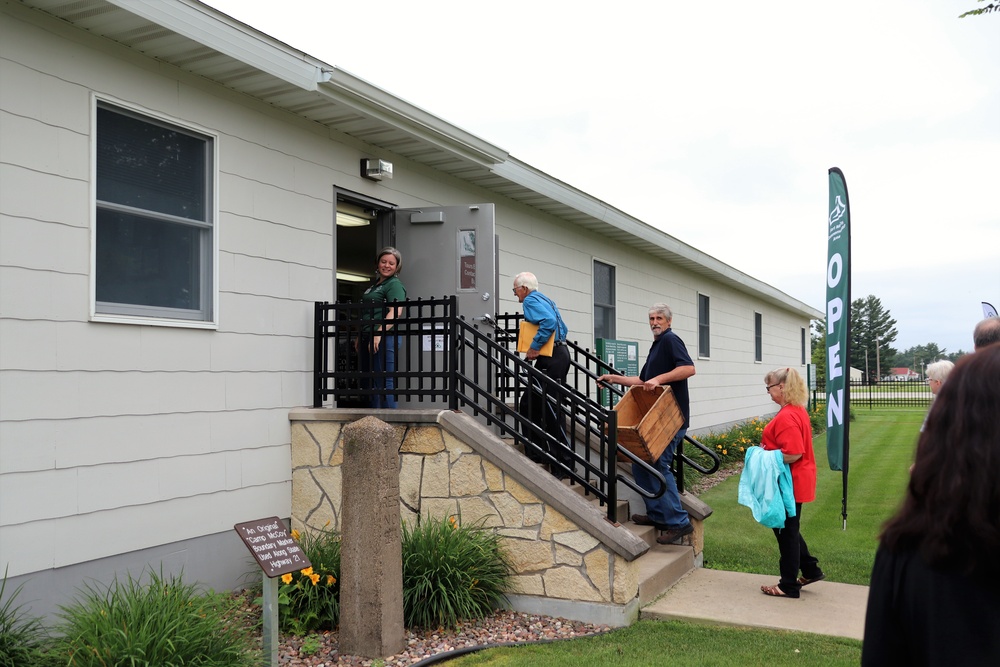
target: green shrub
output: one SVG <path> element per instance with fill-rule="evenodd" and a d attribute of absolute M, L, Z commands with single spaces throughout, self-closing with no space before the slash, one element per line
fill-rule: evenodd
<path fill-rule="evenodd" d="M 497 534 L 480 526 L 464 526 L 453 516 L 447 521 L 425 517 L 412 526 L 404 523 L 402 544 L 404 623 L 409 628 L 455 627 L 458 621 L 486 617 L 504 602 L 513 568 Z"/>
<path fill-rule="evenodd" d="M 146 666 L 165 667 L 192 665 L 203 667 L 240 667 L 254 665 L 257 659 L 256 639 L 238 613 L 238 598 L 212 593 L 199 593 L 195 586 L 183 584 L 180 576 L 166 578 L 150 571 L 147 585 L 129 575 L 125 583 L 116 578 L 105 590 L 87 584 L 70 605 L 63 607 L 53 652 L 68 667 Z"/>
<path fill-rule="evenodd" d="M 46 640 L 46 632 L 39 619 L 31 616 L 24 612 L 21 606 L 16 604 L 16 600 L 23 586 L 18 586 L 10 595 L 6 596 L 7 577 L 6 572 L 0 586 L 0 667 L 22 667 L 28 665 L 36 665 L 42 662 L 41 653 Z"/>
<path fill-rule="evenodd" d="M 294 529 L 290 535 L 297 541 L 311 564 L 311 567 L 282 576 L 278 594 L 279 618 L 281 629 L 295 635 L 303 636 L 317 630 L 331 630 L 336 628 L 339 622 L 339 607 L 341 548 L 340 536 L 337 532 L 324 530 L 310 531 L 303 535 Z"/>

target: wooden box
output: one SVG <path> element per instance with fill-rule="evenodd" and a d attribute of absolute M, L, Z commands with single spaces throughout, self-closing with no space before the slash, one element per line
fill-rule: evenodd
<path fill-rule="evenodd" d="M 652 462 L 658 459 L 682 427 L 685 420 L 669 386 L 659 387 L 652 391 L 647 390 L 641 386 L 632 386 L 613 409 L 617 412 L 617 442 L 646 462 Z M 619 455 L 619 461 L 631 461 L 625 457 Z"/>

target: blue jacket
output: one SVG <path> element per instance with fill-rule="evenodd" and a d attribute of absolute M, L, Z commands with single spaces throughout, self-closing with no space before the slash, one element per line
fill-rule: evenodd
<path fill-rule="evenodd" d="M 784 462 L 781 450 L 765 450 L 760 447 L 754 446 L 747 449 L 738 489 L 738 503 L 751 508 L 754 519 L 768 528 L 783 528 L 786 516 L 791 517 L 795 516 L 796 510 L 790 467 Z"/>
<path fill-rule="evenodd" d="M 565 341 L 568 333 L 568 328 L 562 319 L 556 304 L 549 298 L 536 290 L 529 293 L 524 299 L 522 303 L 525 320 L 539 327 L 530 347 L 536 350 L 540 350 L 555 331 L 555 342 Z"/>

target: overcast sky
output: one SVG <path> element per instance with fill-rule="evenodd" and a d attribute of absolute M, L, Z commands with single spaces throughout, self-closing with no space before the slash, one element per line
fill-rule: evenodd
<path fill-rule="evenodd" d="M 327 63 L 332 64 L 508 151 L 511 155 L 816 308 L 824 310 L 827 227 L 827 168 L 839 166 L 845 174 L 851 203 L 854 299 L 874 293 L 897 321 L 897 350 L 933 342 L 951 352 L 972 349 L 971 330 L 982 317 L 981 301 L 1000 304 L 1000 13 L 958 20 L 958 13 L 978 5 L 972 0 L 842 0 L 836 3 L 716 1 L 707 3 L 651 2 L 587 3 L 576 0 L 508 0 L 500 4 L 460 1 L 206 0 L 209 5 Z"/>

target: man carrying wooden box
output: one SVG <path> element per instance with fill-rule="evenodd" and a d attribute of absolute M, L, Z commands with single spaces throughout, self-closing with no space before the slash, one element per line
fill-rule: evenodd
<path fill-rule="evenodd" d="M 670 387 L 684 418 L 683 425 L 657 460 L 650 464 L 661 473 L 666 481 L 666 491 L 657 499 L 645 499 L 646 514 L 633 514 L 631 520 L 638 525 L 652 525 L 662 532 L 656 541 L 661 544 L 677 544 L 694 531 L 688 515 L 682 506 L 674 475 L 671 469 L 673 458 L 678 445 L 683 439 L 689 426 L 689 396 L 687 379 L 696 374 L 695 367 L 682 340 L 671 330 L 672 312 L 665 303 L 656 303 L 649 309 L 649 324 L 654 340 L 649 350 L 646 361 L 638 376 L 604 375 L 599 378 L 599 382 L 619 384 L 625 386 L 641 386 L 650 391 L 665 384 Z M 632 464 L 633 479 L 644 489 L 651 492 L 656 486 L 655 481 L 642 465 Z"/>

